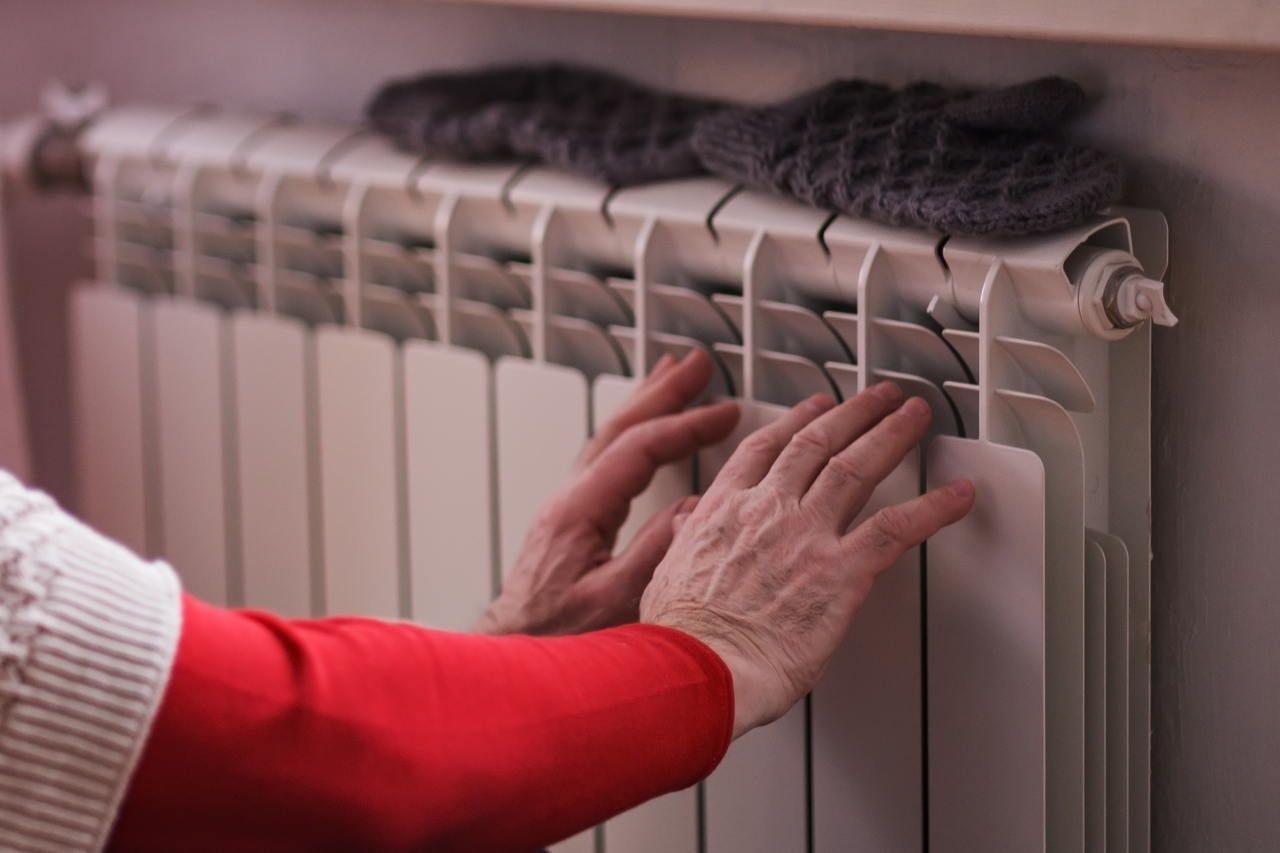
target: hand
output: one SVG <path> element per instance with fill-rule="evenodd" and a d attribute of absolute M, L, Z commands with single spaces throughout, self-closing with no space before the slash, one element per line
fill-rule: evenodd
<path fill-rule="evenodd" d="M 629 512 L 632 499 L 645 491 L 659 467 L 688 456 L 699 448 L 722 441 L 736 425 L 739 413 L 735 403 L 684 409 L 703 392 L 711 376 L 712 363 L 705 351 L 693 350 L 682 362 L 665 355 L 623 408 L 600 429 L 586 445 L 570 481 L 540 510 L 501 592 L 475 629 L 487 634 L 573 634 L 636 621 L 641 594 L 671 542 L 673 515 L 696 504 L 696 497 L 680 501 L 653 517 L 619 556 L 612 556 L 616 537 Z"/>
<path fill-rule="evenodd" d="M 735 737 L 780 717 L 814 686 L 878 574 L 893 564 L 902 553 L 968 513 L 974 501 L 973 484 L 962 479 L 900 505 L 886 508 L 850 532 L 846 532 L 877 486 L 923 438 L 932 416 L 927 403 L 917 397 L 903 404 L 901 391 L 891 383 L 883 383 L 837 406 L 825 395 L 816 395 L 744 440 L 694 509 L 677 514 L 674 540 L 641 599 L 641 621 L 679 629 L 705 642 L 724 659 L 733 676 L 735 696 Z"/>

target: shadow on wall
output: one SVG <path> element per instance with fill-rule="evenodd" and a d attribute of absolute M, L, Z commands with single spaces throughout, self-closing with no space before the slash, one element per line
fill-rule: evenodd
<path fill-rule="evenodd" d="M 1169 289 L 1173 308 L 1185 320 L 1176 333 L 1154 336 L 1153 411 L 1152 723 L 1153 850 L 1272 849 L 1277 835 L 1270 805 L 1280 793 L 1280 745 L 1273 720 L 1280 703 L 1275 605 L 1280 598 L 1280 577 L 1272 568 L 1280 541 L 1274 519 L 1274 478 L 1280 470 L 1280 444 L 1274 441 L 1280 417 L 1280 384 L 1276 384 L 1276 324 L 1280 317 L 1280 285 L 1274 234 L 1280 233 L 1280 199 L 1266 196 L 1267 186 L 1229 187 L 1185 166 L 1146 162 L 1134 175 L 1134 204 L 1159 204 L 1171 212 Z"/>
<path fill-rule="evenodd" d="M 67 295 L 73 283 L 93 276 L 93 266 L 90 256 L 91 223 L 83 213 L 87 200 L 83 197 L 59 195 L 46 197 L 25 196 L 13 199 L 7 214 L 9 229 L 12 297 L 22 379 L 24 384 L 34 481 L 66 507 L 75 507 L 67 368 Z"/>

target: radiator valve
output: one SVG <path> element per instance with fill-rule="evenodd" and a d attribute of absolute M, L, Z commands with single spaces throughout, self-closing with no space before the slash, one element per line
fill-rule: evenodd
<path fill-rule="evenodd" d="M 1120 250 L 1094 249 L 1077 281 L 1077 302 L 1081 319 L 1089 332 L 1098 337 L 1111 340 L 1119 339 L 1146 320 L 1162 326 L 1174 326 L 1178 321 L 1165 300 L 1163 282 L 1148 278 L 1132 254 Z"/>
<path fill-rule="evenodd" d="M 104 85 L 94 84 L 74 89 L 53 80 L 42 88 L 40 96 L 40 113 L 20 120 L 0 134 L 0 170 L 22 183 L 38 189 L 68 188 L 86 189 L 87 185 L 79 139 L 82 132 L 100 115 L 107 105 L 107 95 Z"/>

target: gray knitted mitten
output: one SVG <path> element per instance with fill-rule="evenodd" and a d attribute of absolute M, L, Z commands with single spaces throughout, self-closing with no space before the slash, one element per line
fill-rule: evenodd
<path fill-rule="evenodd" d="M 1051 77 L 1004 89 L 983 92 L 949 89 L 930 83 L 915 83 L 898 90 L 860 80 L 837 81 L 777 106 L 728 110 L 702 120 L 694 133 L 693 146 L 707 169 L 732 181 L 794 197 L 814 205 L 895 226 L 915 226 L 949 234 L 1020 235 L 1044 232 L 1077 224 L 1115 200 L 1122 183 L 1118 161 L 1103 152 L 1061 141 L 1053 132 L 1081 106 L 1085 96 L 1075 83 Z"/>
<path fill-rule="evenodd" d="M 698 120 L 723 108 L 720 102 L 654 92 L 611 74 L 552 65 L 535 67 L 511 67 L 471 73 L 430 75 L 385 85 L 367 110 L 374 127 L 408 150 L 426 155 L 468 160 L 515 158 L 545 162 L 619 186 L 699 174 L 705 171 L 689 143 Z"/>

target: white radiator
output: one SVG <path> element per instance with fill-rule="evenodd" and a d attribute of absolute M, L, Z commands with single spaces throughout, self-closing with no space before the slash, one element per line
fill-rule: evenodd
<path fill-rule="evenodd" d="M 742 738 L 703 786 L 656 800 L 556 849 L 616 853 L 1030 853 L 1148 851 L 1149 325 L 1111 334 L 1095 298 L 1118 273 L 1164 275 L 1166 230 L 1159 213 L 1117 209 L 1069 232 L 1007 242 L 938 237 L 842 218 L 703 178 L 614 191 L 576 177 L 517 165 L 463 166 L 420 161 L 353 127 L 320 127 L 214 110 L 110 111 L 85 137 L 92 159 L 100 282 L 79 289 L 72 305 L 76 451 L 83 515 L 136 550 L 172 559 L 190 591 L 213 602 L 268 608 L 289 615 L 357 613 L 465 630 L 477 620 L 514 557 L 537 506 L 563 482 L 583 442 L 662 353 L 707 348 L 717 361 L 716 393 L 743 399 L 743 434 L 816 390 L 845 396 L 886 377 L 930 401 L 936 415 L 931 440 L 880 488 L 868 512 L 962 474 L 978 484 L 971 516 L 907 555 L 881 579 L 814 694 L 781 720 Z M 626 533 L 661 505 L 709 483 L 733 442 L 663 472 L 636 505 Z"/>

